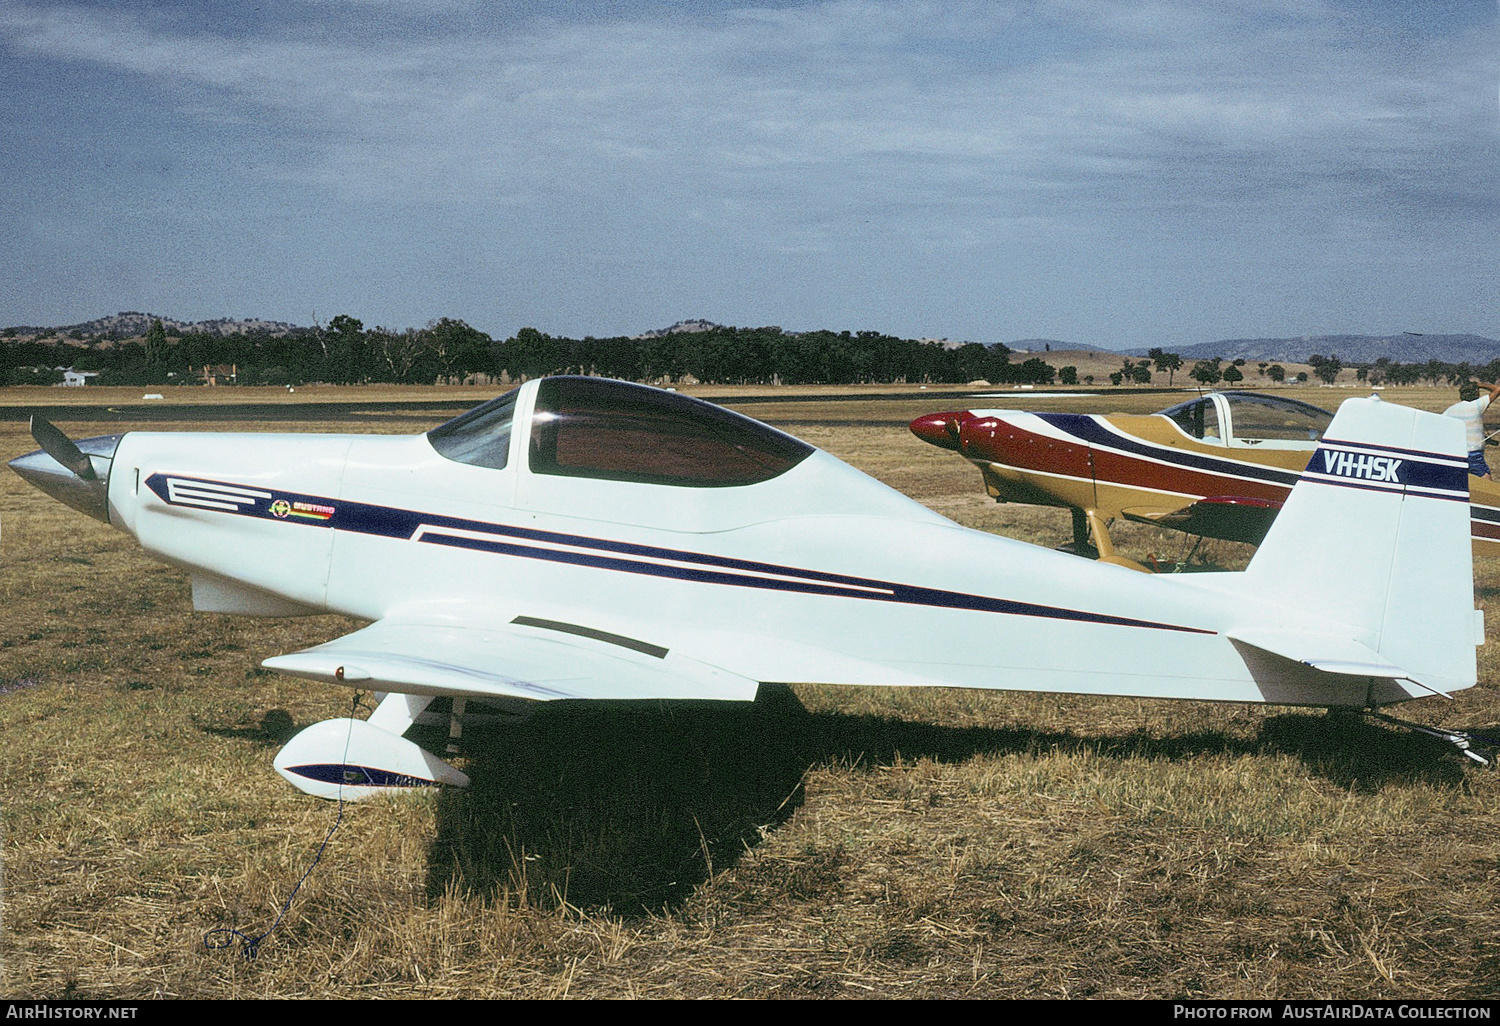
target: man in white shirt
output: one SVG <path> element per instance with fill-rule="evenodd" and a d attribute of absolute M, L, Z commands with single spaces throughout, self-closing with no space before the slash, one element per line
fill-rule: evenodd
<path fill-rule="evenodd" d="M 1500 394 L 1500 384 L 1480 383 L 1468 381 L 1460 387 L 1460 402 L 1454 404 L 1444 411 L 1445 415 L 1456 417 L 1464 421 L 1466 428 L 1469 465 L 1469 474 L 1487 479 L 1491 478 L 1491 472 L 1484 458 L 1485 435 L 1483 417 L 1487 408 Z M 1489 389 L 1488 395 L 1481 395 L 1481 389 Z"/>

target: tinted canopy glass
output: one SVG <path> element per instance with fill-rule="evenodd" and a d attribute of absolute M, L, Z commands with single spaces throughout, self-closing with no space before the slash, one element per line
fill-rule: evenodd
<path fill-rule="evenodd" d="M 513 418 L 518 390 L 513 390 L 433 429 L 427 436 L 434 448 L 443 456 L 454 461 L 493 469 L 504 469 L 507 463 Z"/>
<path fill-rule="evenodd" d="M 1243 393 L 1226 393 L 1230 411 L 1229 417 L 1234 436 L 1240 439 L 1312 441 L 1320 439 L 1332 419 L 1332 414 L 1309 404 L 1287 398 Z"/>
<path fill-rule="evenodd" d="M 530 469 L 537 473 L 696 487 L 726 487 L 763 482 L 790 469 L 814 451 L 811 446 L 758 422 L 706 402 L 662 390 L 607 379 L 580 377 L 551 377 L 540 382 L 531 434 Z"/>

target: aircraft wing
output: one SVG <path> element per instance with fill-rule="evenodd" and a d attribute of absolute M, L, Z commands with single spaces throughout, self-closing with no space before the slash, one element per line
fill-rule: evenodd
<path fill-rule="evenodd" d="M 1280 503 L 1263 499 L 1232 496 L 1212 496 L 1199 500 L 1179 509 L 1168 512 L 1154 511 L 1147 513 L 1126 509 L 1121 512 L 1125 519 L 1167 527 L 1190 534 L 1260 545 L 1281 507 Z"/>
<path fill-rule="evenodd" d="M 297 676 L 407 694 L 513 698 L 534 700 L 589 699 L 601 700 L 676 699 L 754 701 L 759 683 L 657 645 L 577 624 L 520 616 L 508 623 L 465 624 L 382 620 L 323 645 L 264 660 L 263 666 Z"/>

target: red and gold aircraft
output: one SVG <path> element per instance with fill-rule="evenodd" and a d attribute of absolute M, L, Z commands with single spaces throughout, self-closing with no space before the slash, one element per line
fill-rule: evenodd
<path fill-rule="evenodd" d="M 998 501 L 1066 507 L 1073 511 L 1073 551 L 1144 570 L 1116 552 L 1108 534 L 1108 522 L 1116 517 L 1167 527 L 1205 537 L 1259 544 L 1316 449 L 1333 415 L 1307 403 L 1261 392 L 1229 391 L 1207 394 L 1151 415 L 1100 415 L 980 409 L 926 415 L 911 422 L 911 431 L 926 442 L 960 453 L 980 468 L 988 493 Z M 1500 484 L 1471 476 L 1471 535 L 1476 555 L 1500 555 Z M 1392 466 L 1369 467 L 1371 473 L 1395 472 Z"/>

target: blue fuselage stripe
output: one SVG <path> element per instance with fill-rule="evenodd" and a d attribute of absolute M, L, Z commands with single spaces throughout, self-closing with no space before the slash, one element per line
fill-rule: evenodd
<path fill-rule="evenodd" d="M 417 787 L 436 786 L 436 781 L 373 767 L 350 764 L 310 764 L 287 768 L 291 772 L 308 779 L 324 783 L 352 787 L 366 786 L 385 787 Z"/>
<path fill-rule="evenodd" d="M 1299 476 L 1297 472 L 1186 451 L 1176 447 L 1149 443 L 1111 431 L 1094 414 L 1035 414 L 1046 422 L 1092 445 L 1116 449 L 1123 452 L 1201 471 L 1274 483 L 1289 487 L 1295 484 Z"/>
<path fill-rule="evenodd" d="M 701 583 L 1035 617 L 1212 635 L 1212 630 L 902 584 L 713 555 L 415 512 L 397 508 L 277 491 L 268 498 L 249 496 L 204 509 L 399 540 L 409 540 L 583 567 Z M 196 508 L 198 502 L 169 499 L 168 478 L 179 483 L 251 491 L 228 483 L 158 473 L 148 476 L 147 486 L 166 503 Z M 298 506 L 332 510 L 324 519 L 299 519 Z M 572 551 L 546 546 L 568 546 Z"/>
<path fill-rule="evenodd" d="M 1365 476 L 1344 468 L 1345 464 L 1357 461 L 1367 467 L 1373 458 L 1392 475 L 1384 479 L 1393 485 L 1449 492 L 1449 495 L 1430 495 L 1434 498 L 1468 498 L 1467 466 L 1453 457 L 1419 450 L 1325 439 L 1309 459 L 1306 472 L 1322 483 L 1333 483 L 1322 473 L 1331 459 L 1336 465 L 1333 475 L 1343 477 Z M 1192 469 L 1293 486 L 1303 475 L 1294 472 L 1195 453 L 1168 446 L 1151 444 L 1112 431 L 1094 414 L 1037 414 L 1042 420 L 1092 445 L 1106 447 Z"/>

